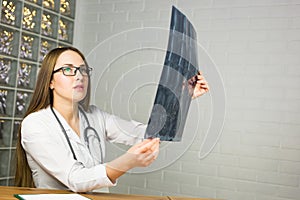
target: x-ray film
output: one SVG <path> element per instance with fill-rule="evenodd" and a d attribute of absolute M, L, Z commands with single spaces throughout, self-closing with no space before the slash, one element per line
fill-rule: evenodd
<path fill-rule="evenodd" d="M 173 6 L 170 26 L 168 46 L 164 63 L 154 103 L 144 138 L 153 138 L 158 137 L 163 141 L 181 141 L 182 136 L 194 88 L 196 81 L 196 76 L 198 72 L 197 47 L 196 32 L 189 20 L 177 9 Z"/>

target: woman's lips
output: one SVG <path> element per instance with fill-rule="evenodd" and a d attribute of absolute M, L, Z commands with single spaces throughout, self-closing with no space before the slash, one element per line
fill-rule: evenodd
<path fill-rule="evenodd" d="M 84 86 L 82 85 L 77 85 L 73 88 L 76 89 L 84 89 Z"/>

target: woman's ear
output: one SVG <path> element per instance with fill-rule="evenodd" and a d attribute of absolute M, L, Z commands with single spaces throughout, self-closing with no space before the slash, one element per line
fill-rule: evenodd
<path fill-rule="evenodd" d="M 51 80 L 49 87 L 52 91 L 54 88 L 53 80 Z"/>

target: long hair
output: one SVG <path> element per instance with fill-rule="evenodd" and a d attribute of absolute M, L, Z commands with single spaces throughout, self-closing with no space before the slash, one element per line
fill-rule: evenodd
<path fill-rule="evenodd" d="M 53 93 L 49 86 L 52 79 L 52 74 L 58 58 L 62 53 L 68 50 L 71 50 L 78 53 L 82 58 L 87 66 L 88 66 L 85 58 L 83 54 L 77 49 L 73 47 L 64 47 L 60 48 L 56 48 L 50 51 L 45 57 L 43 61 L 38 75 L 37 82 L 35 89 L 27 110 L 24 116 L 24 118 L 30 114 L 36 112 L 49 106 L 49 105 L 53 105 Z M 32 175 L 31 170 L 28 164 L 27 160 L 26 153 L 21 144 L 21 124 L 18 131 L 18 137 L 16 147 L 16 165 L 15 182 L 15 186 L 24 187 L 35 187 L 34 184 Z M 79 102 L 83 108 L 87 111 L 89 106 L 90 96 L 90 76 L 88 82 L 87 94 L 84 99 Z"/>

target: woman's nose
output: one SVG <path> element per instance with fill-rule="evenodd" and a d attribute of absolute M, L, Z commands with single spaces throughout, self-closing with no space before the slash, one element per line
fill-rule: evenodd
<path fill-rule="evenodd" d="M 75 76 L 78 80 L 79 78 L 82 79 L 83 77 L 83 76 L 80 70 L 78 69 L 77 68 Z"/>

